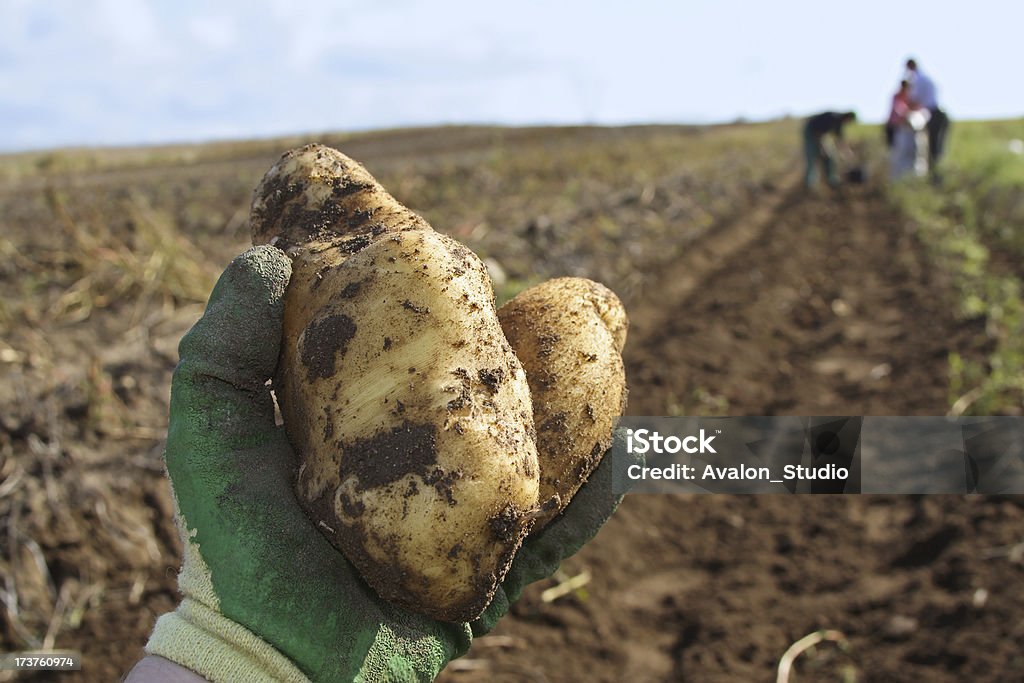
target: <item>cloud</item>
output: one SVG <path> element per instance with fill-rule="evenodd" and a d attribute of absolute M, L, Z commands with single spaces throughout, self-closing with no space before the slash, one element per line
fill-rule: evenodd
<path fill-rule="evenodd" d="M 838 106 L 857 106 L 862 113 L 883 112 L 899 61 L 912 49 L 925 58 L 953 112 L 965 116 L 1020 111 L 1017 94 L 978 75 L 992 73 L 992 60 L 1009 65 L 1022 60 L 1021 42 L 1011 38 L 1023 10 L 989 0 L 977 0 L 954 40 L 911 7 L 893 5 L 881 27 L 873 13 L 842 14 L 844 32 L 819 31 L 840 17 L 805 13 L 801 0 L 780 0 L 770 6 L 744 6 L 740 22 L 735 3 L 632 1 L 626 4 L 522 0 L 514 5 L 451 0 L 422 3 L 408 1 L 224 0 L 215 4 L 197 0 L 2 0 L 0 14 L 0 150 L 73 143 L 122 144 L 205 138 L 231 131 L 244 136 L 331 128 L 346 129 L 440 122 L 594 122 L 728 120 L 742 113 L 752 118 Z M 920 21 L 916 45 L 906 45 L 906 24 Z M 1003 18 L 996 25 L 982 26 L 992 12 Z M 984 45 L 971 43 L 972 36 L 986 36 Z"/>
<path fill-rule="evenodd" d="M 170 43 L 159 26 L 152 4 L 143 0 L 97 0 L 95 14 L 89 14 L 89 24 L 95 38 L 106 41 L 106 49 L 111 49 L 119 53 L 129 53 L 135 59 L 151 60 L 172 58 L 174 54 Z"/>
<path fill-rule="evenodd" d="M 223 15 L 205 15 L 200 17 L 189 19 L 187 23 L 189 34 L 198 44 L 202 48 L 217 52 L 229 49 L 236 45 L 239 39 L 237 24 L 233 18 Z"/>

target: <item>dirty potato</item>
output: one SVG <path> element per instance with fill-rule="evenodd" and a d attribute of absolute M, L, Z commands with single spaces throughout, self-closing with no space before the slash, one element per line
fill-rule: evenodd
<path fill-rule="evenodd" d="M 538 503 L 538 471 L 531 401 L 524 371 L 501 331 L 486 270 L 478 258 L 458 242 L 441 235 L 390 197 L 362 168 L 333 149 L 312 146 L 285 156 L 258 187 L 252 214 L 253 241 L 284 244 L 293 260 L 293 274 L 286 293 L 282 352 L 274 385 L 289 436 L 301 460 L 296 493 L 310 516 L 383 598 L 439 620 L 471 621 L 487 606 L 530 525 Z"/>
<path fill-rule="evenodd" d="M 533 528 L 537 532 L 565 507 L 611 446 L 614 422 L 624 411 L 627 391 L 621 352 L 625 344 L 628 322 L 623 306 L 615 294 L 601 284 L 582 278 L 560 278 L 547 281 L 522 292 L 499 309 L 498 316 L 507 339 L 525 368 L 532 396 L 540 472 L 540 501 L 544 509 Z"/>
<path fill-rule="evenodd" d="M 346 250 L 353 251 L 382 233 L 416 229 L 431 229 L 426 221 L 393 198 L 362 165 L 333 148 L 318 144 L 311 144 L 287 152 L 265 175 L 254 192 L 249 221 L 253 245 L 272 244 L 286 251 L 295 246 L 339 236 L 346 238 Z"/>

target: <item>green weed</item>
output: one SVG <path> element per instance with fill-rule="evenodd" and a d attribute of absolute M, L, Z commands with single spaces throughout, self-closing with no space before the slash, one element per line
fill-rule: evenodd
<path fill-rule="evenodd" d="M 941 190 L 917 179 L 898 183 L 891 187 L 891 196 L 914 223 L 934 262 L 951 275 L 959 298 L 960 314 L 966 318 L 986 318 L 986 334 L 994 343 L 994 349 L 984 362 L 968 360 L 955 353 L 949 357 L 951 414 L 1019 414 L 1024 406 L 1024 302 L 1022 296 L 1024 249 L 1024 142 L 1024 120 L 996 122 L 967 122 L 954 124 L 947 159 L 943 161 Z"/>

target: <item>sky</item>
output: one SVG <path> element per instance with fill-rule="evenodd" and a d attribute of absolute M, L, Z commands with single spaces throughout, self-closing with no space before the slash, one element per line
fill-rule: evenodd
<path fill-rule="evenodd" d="M 467 0 L 326 2 L 301 0 L 0 0 L 0 152 L 69 146 L 157 144 L 453 123 L 554 124 L 704 123 L 808 114 L 827 109 L 855 109 L 863 120 L 882 121 L 907 57 L 914 56 L 939 87 L 940 102 L 954 119 L 1024 116 L 1024 93 L 1019 86 L 1019 69 L 1024 63 L 1024 3 L 996 0 L 905 2 L 801 0 L 564 1 L 497 3 Z"/>

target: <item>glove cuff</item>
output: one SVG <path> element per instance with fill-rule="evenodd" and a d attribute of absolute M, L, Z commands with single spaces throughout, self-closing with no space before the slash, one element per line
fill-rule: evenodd
<path fill-rule="evenodd" d="M 199 674 L 212 683 L 228 683 L 236 681 L 283 681 L 299 683 L 308 683 L 308 679 L 295 664 L 258 636 L 212 609 L 193 599 L 185 598 L 175 612 L 162 615 L 157 621 L 153 632 L 145 648 L 146 652 L 170 660 Z"/>

